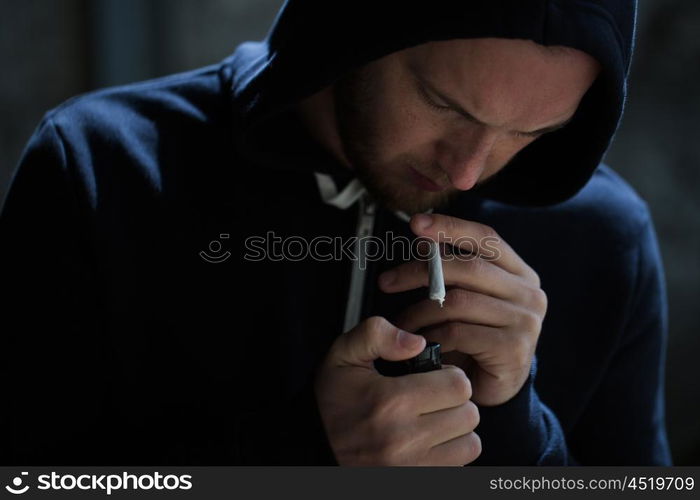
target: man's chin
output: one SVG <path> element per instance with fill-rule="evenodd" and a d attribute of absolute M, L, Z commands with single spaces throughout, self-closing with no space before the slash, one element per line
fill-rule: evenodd
<path fill-rule="evenodd" d="M 413 214 L 425 212 L 431 209 L 437 210 L 446 206 L 460 191 L 451 189 L 438 192 L 433 192 L 422 189 L 407 180 L 399 179 L 391 180 L 376 174 L 380 169 L 373 170 L 369 168 L 357 167 L 356 171 L 359 178 L 376 201 L 388 209 L 395 211 L 401 211 L 411 215 Z M 386 172 L 391 172 L 395 169 L 387 168 L 381 168 Z M 367 165 L 361 162 L 356 162 L 355 165 Z"/>

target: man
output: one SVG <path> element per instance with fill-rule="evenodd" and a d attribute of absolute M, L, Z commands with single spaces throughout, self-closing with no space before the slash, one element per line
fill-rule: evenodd
<path fill-rule="evenodd" d="M 663 412 L 663 366 L 666 335 L 666 308 L 663 274 L 651 218 L 644 202 L 609 168 L 599 164 L 620 119 L 633 38 L 635 7 L 631 1 L 462 2 L 444 0 L 429 3 L 289 1 L 264 43 L 245 43 L 219 65 L 132 86 L 96 92 L 71 101 L 48 113 L 25 151 L 0 221 L 3 275 L 12 294 L 3 331 L 3 390 L 13 409 L 3 415 L 4 463 L 452 465 L 670 464 Z M 443 243 L 447 296 L 443 308 L 426 298 L 426 262 L 383 253 L 370 260 L 353 253 L 321 257 L 319 243 L 350 242 L 367 258 L 367 250 L 352 237 L 428 238 Z M 441 342 L 446 366 L 431 372 L 388 377 L 375 370 L 376 359 L 407 360 L 424 350 L 425 339 Z M 313 252 L 298 252 L 308 241 Z"/>

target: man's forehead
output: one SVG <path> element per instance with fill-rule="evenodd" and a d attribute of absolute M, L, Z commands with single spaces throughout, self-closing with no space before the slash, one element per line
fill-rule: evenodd
<path fill-rule="evenodd" d="M 579 101 L 595 79 L 599 68 L 594 59 L 584 53 L 564 47 L 546 47 L 527 40 L 489 39 L 472 39 L 441 42 L 432 42 L 413 48 L 406 53 L 407 68 L 423 81 L 432 85 L 434 89 L 458 102 L 472 114 L 489 123 L 510 124 L 520 130 L 533 130 L 566 120 L 575 110 Z"/>

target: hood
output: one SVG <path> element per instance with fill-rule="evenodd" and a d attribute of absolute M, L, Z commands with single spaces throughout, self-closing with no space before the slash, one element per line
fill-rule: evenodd
<path fill-rule="evenodd" d="M 468 191 L 482 197 L 520 206 L 546 206 L 570 199 L 587 183 L 609 147 L 620 120 L 626 96 L 626 82 L 634 43 L 636 0 L 439 0 L 409 2 L 392 0 L 288 0 L 281 9 L 266 39 L 260 42 L 246 42 L 238 47 L 232 57 L 232 93 L 235 107 L 242 122 L 244 142 L 262 125 L 272 123 L 295 103 L 331 84 L 347 71 L 394 52 L 427 42 L 463 38 L 498 38 L 527 39 L 543 45 L 560 45 L 579 49 L 594 57 L 602 67 L 601 74 L 583 99 L 572 121 L 564 128 L 539 138 L 524 149 L 505 167 L 487 182 Z"/>

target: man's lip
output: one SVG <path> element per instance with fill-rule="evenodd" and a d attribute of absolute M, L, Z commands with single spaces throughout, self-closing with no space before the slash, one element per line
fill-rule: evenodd
<path fill-rule="evenodd" d="M 412 174 L 412 178 L 415 184 L 422 189 L 433 192 L 438 192 L 443 191 L 447 188 L 442 187 L 431 180 L 427 177 L 421 174 L 411 167 L 408 167 Z"/>

